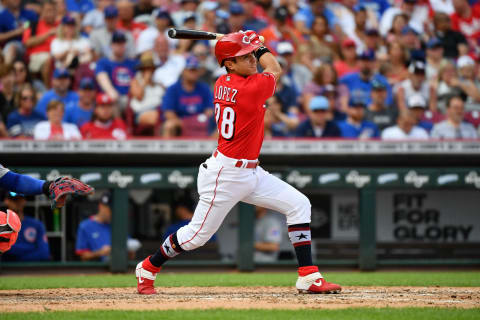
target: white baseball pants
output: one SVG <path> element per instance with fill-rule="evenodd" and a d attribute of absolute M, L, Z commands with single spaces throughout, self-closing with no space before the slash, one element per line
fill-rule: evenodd
<path fill-rule="evenodd" d="M 182 250 L 192 250 L 205 244 L 218 229 L 229 211 L 240 201 L 270 209 L 285 214 L 287 218 L 287 225 L 310 223 L 311 213 L 311 205 L 308 198 L 292 186 L 264 170 L 259 166 L 253 169 L 234 167 L 238 160 L 229 158 L 219 153 L 216 157 L 211 157 L 200 165 L 197 182 L 197 186 L 200 197 L 191 222 L 177 231 L 177 238 Z"/>

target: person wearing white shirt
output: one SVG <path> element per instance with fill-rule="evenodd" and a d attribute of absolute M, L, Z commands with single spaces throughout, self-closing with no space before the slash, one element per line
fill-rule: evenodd
<path fill-rule="evenodd" d="M 424 32 L 424 28 L 423 23 L 428 20 L 428 6 L 418 4 L 416 0 L 403 0 L 400 5 L 400 7 L 391 7 L 384 12 L 380 21 L 379 31 L 383 38 L 386 36 L 392 27 L 393 21 L 396 15 L 404 13 L 408 15 L 409 19 L 410 19 L 408 23 L 417 33 L 421 34 Z"/>
<path fill-rule="evenodd" d="M 154 73 L 153 78 L 154 82 L 161 85 L 166 88 L 177 82 L 182 72 L 185 67 L 186 63 L 185 57 L 178 50 L 174 53 L 170 53 L 169 50 L 168 40 L 164 34 L 159 34 L 155 41 L 154 50 L 154 63 L 158 66 Z"/>
<path fill-rule="evenodd" d="M 64 113 L 64 107 L 63 103 L 57 100 L 53 100 L 48 103 L 47 109 L 47 115 L 48 121 L 42 121 L 37 124 L 34 128 L 34 140 L 78 140 L 82 139 L 81 134 L 76 125 L 68 123 L 63 123 L 62 120 Z"/>
<path fill-rule="evenodd" d="M 381 136 L 382 140 L 426 140 L 430 138 L 426 130 L 415 125 L 416 120 L 413 114 L 410 110 L 402 110 L 397 120 L 397 125 L 385 128 L 382 132 Z"/>
<path fill-rule="evenodd" d="M 475 129 L 472 124 L 463 121 L 464 118 L 465 108 L 463 99 L 459 96 L 451 96 L 447 101 L 447 107 L 446 111 L 447 119 L 439 123 L 435 124 L 433 128 L 431 133 L 431 137 L 435 139 L 477 139 L 478 137 L 477 133 Z"/>

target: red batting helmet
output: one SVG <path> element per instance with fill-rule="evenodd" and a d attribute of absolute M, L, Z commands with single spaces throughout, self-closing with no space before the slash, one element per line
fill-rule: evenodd
<path fill-rule="evenodd" d="M 17 240 L 18 234 L 21 228 L 21 222 L 19 218 L 15 212 L 7 209 L 7 213 L 0 211 L 0 253 L 3 253 L 9 250 Z"/>
<path fill-rule="evenodd" d="M 241 32 L 234 32 L 236 33 L 231 33 L 224 36 L 216 43 L 215 50 L 215 55 L 219 64 L 222 66 L 225 59 L 245 55 L 257 49 L 263 45 L 260 42 L 256 44 L 251 43 L 249 37 L 245 34 Z"/>

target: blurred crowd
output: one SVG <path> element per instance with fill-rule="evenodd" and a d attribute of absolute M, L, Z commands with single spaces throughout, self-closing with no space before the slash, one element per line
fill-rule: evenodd
<path fill-rule="evenodd" d="M 216 61 L 214 54 L 215 40 L 175 40 L 167 37 L 169 27 L 225 33 L 252 30 L 265 37 L 265 43 L 276 56 L 284 69 L 274 96 L 268 99 L 265 120 L 265 137 L 296 137 L 400 140 L 441 139 L 478 139 L 480 127 L 480 5 L 476 0 L 241 0 L 237 1 L 161 0 L 1 0 L 0 17 L 0 137 L 52 140 L 91 139 L 127 139 L 133 137 L 215 137 L 217 133 L 213 108 L 213 86 L 217 78 L 226 72 Z"/>

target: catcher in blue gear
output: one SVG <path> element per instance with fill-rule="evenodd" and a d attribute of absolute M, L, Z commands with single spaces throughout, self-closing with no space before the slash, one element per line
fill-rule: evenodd
<path fill-rule="evenodd" d="M 94 192 L 93 188 L 77 179 L 66 177 L 60 177 L 53 181 L 48 181 L 36 179 L 28 176 L 15 173 L 0 165 L 0 188 L 3 189 L 26 195 L 37 195 L 44 194 L 50 199 L 52 208 L 60 208 L 64 206 L 68 195 L 76 195 L 85 196 Z M 0 211 L 0 254 L 8 250 L 16 241 L 21 225 L 19 218 L 15 212 L 8 210 L 7 213 Z"/>

